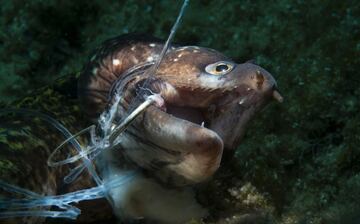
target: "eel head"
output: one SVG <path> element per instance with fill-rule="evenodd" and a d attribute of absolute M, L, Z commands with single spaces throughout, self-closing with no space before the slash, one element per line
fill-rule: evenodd
<path fill-rule="evenodd" d="M 177 152 L 179 156 L 177 162 L 167 164 L 165 170 L 174 172 L 183 179 L 182 183 L 194 183 L 203 181 L 212 175 L 219 168 L 223 153 L 232 153 L 240 143 L 247 125 L 256 114 L 260 111 L 273 99 L 281 102 L 282 98 L 278 91 L 276 82 L 272 75 L 260 66 L 250 63 L 237 64 L 220 53 L 211 49 L 188 46 L 174 49 L 166 55 L 155 75 L 156 81 L 152 82 L 149 87 L 152 91 L 160 93 L 166 102 L 163 108 L 151 107 L 145 112 L 141 122 L 143 136 L 160 147 L 169 151 Z M 166 176 L 162 172 L 161 176 Z"/>

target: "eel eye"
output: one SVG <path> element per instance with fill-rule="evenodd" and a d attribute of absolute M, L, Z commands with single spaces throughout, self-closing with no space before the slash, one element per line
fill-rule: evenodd
<path fill-rule="evenodd" d="M 228 73 L 233 69 L 234 65 L 233 63 L 224 61 L 218 61 L 220 62 L 215 62 L 217 63 L 210 64 L 205 67 L 205 71 L 210 74 L 215 75 L 224 75 Z"/>

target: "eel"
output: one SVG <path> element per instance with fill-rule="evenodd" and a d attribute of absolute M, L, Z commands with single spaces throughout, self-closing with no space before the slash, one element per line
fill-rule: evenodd
<path fill-rule="evenodd" d="M 125 118 L 132 109 L 153 93 L 160 94 L 164 101 L 162 107 L 150 106 L 122 133 L 120 142 L 114 149 L 103 152 L 94 162 L 103 180 L 107 181 L 130 171 L 137 170 L 137 175 L 123 186 L 111 189 L 109 193 L 112 203 L 113 214 L 125 223 L 138 219 L 160 223 L 183 223 L 192 219 L 200 219 L 208 214 L 208 210 L 198 203 L 194 194 L 193 187 L 210 179 L 222 164 L 222 158 L 233 154 L 244 135 L 247 125 L 273 98 L 282 102 L 282 97 L 278 91 L 276 82 L 272 75 L 263 68 L 251 62 L 237 63 L 215 50 L 196 46 L 171 46 L 156 71 L 151 69 L 165 44 L 162 40 L 144 35 L 123 35 L 104 42 L 91 57 L 77 80 L 77 98 L 73 92 L 74 85 L 72 80 L 70 91 L 52 87 L 38 91 L 35 95 L 17 103 L 17 107 L 31 107 L 51 113 L 73 131 L 80 130 L 97 120 L 102 112 L 108 110 L 115 101 L 115 96 L 120 94 L 121 98 L 115 121 Z M 86 174 L 71 186 L 67 186 L 62 183 L 62 177 L 69 168 L 55 169 L 46 166 L 46 159 L 54 148 L 62 142 L 63 136 L 47 124 L 38 120 L 35 115 L 22 122 L 17 115 L 1 116 L 0 130 L 1 166 L 1 179 L 9 180 L 18 185 L 45 194 L 54 194 L 95 185 Z M 85 203 L 84 213 L 78 221 L 87 223 L 108 218 L 109 206 L 98 200 L 90 205 Z M 21 219 L 21 223 L 38 223 L 44 220 L 31 217 L 27 219 Z M 19 218 L 7 223 L 20 223 Z M 59 91 L 57 97 L 52 96 L 53 91 Z M 87 139 L 83 139 L 83 144 L 87 145 Z"/>

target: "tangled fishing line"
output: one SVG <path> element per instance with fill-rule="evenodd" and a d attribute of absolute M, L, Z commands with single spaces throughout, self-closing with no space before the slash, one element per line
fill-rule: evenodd
<path fill-rule="evenodd" d="M 136 173 L 135 171 L 131 172 L 107 182 L 103 182 L 96 171 L 92 161 L 105 150 L 111 150 L 120 143 L 122 133 L 134 120 L 139 115 L 147 108 L 151 105 L 161 107 L 164 102 L 160 95 L 151 92 L 144 97 L 144 101 L 118 123 L 114 124 L 115 119 L 121 98 L 122 88 L 117 88 L 115 94 L 115 100 L 110 109 L 103 112 L 98 120 L 98 126 L 92 125 L 86 128 L 74 135 L 57 120 L 45 114 L 30 110 L 24 109 L 6 109 L 0 110 L 0 114 L 17 114 L 23 116 L 32 116 L 40 118 L 53 126 L 65 136 L 66 140 L 57 147 L 49 157 L 47 162 L 49 166 L 56 167 L 76 162 L 80 160 L 83 162 L 71 170 L 64 178 L 64 182 L 68 184 L 76 180 L 85 169 L 87 170 L 97 185 L 96 187 L 81 190 L 60 195 L 50 196 L 43 196 L 37 193 L 12 185 L 0 180 L 0 188 L 7 192 L 21 195 L 25 198 L 19 199 L 0 199 L 0 218 L 22 217 L 29 216 L 75 219 L 82 212 L 72 204 L 87 200 L 92 200 L 100 198 L 106 198 L 112 205 L 112 201 L 108 194 L 109 190 L 113 188 L 118 187 L 130 180 Z M 189 0 L 184 1 L 178 16 L 172 28 L 169 36 L 158 58 L 145 73 L 150 78 L 156 71 L 168 49 L 184 13 Z M 64 160 L 56 161 L 54 159 L 61 149 L 69 143 L 76 149 L 77 154 Z M 83 148 L 76 138 L 85 133 L 90 133 L 90 144 Z M 145 92 L 149 78 L 148 78 L 140 89 Z M 98 127 L 101 132 L 101 137 L 95 133 Z M 50 210 L 50 207 L 57 207 L 57 210 Z"/>

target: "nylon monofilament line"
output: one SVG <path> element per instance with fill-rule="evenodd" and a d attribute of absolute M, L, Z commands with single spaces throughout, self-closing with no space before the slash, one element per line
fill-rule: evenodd
<path fill-rule="evenodd" d="M 92 200 L 106 197 L 106 193 L 109 189 L 121 186 L 123 184 L 127 183 L 135 174 L 135 172 L 130 172 L 125 175 L 120 176 L 108 182 L 93 188 L 85 189 L 61 195 L 49 196 L 42 196 L 34 192 L 11 185 L 0 180 L 0 188 L 6 191 L 21 194 L 29 197 L 22 199 L 0 199 L 0 209 L 6 209 L 11 208 L 11 210 L 0 212 L 0 218 L 26 217 L 29 216 L 46 217 L 59 218 L 76 219 L 81 212 L 80 210 L 72 205 L 71 204 L 80 202 L 81 201 Z M 44 210 L 43 207 L 50 207 L 52 206 L 58 207 L 61 211 Z M 23 209 L 32 209 L 34 208 L 40 208 L 40 210 L 20 210 Z"/>
<path fill-rule="evenodd" d="M 48 158 L 48 165 L 54 167 L 77 162 L 79 160 L 85 157 L 91 160 L 95 158 L 94 154 L 95 155 L 99 155 L 100 151 L 105 150 L 104 143 L 97 146 L 92 146 L 88 147 L 80 153 L 61 161 L 54 161 L 53 158 L 63 146 L 77 137 L 93 129 L 94 125 L 89 127 L 82 130 L 76 134 L 71 136 L 59 145 Z M 155 103 L 162 105 L 162 98 L 157 94 L 150 96 L 131 113 L 117 126 L 113 130 L 109 135 L 108 140 L 110 144 L 108 147 L 112 148 L 114 142 L 119 136 L 134 120 L 138 116 L 143 112 L 151 105 Z M 69 178 L 74 179 L 76 174 L 77 175 L 83 170 L 84 166 L 82 164 L 72 170 L 71 174 L 68 178 L 67 182 L 71 182 Z"/>

